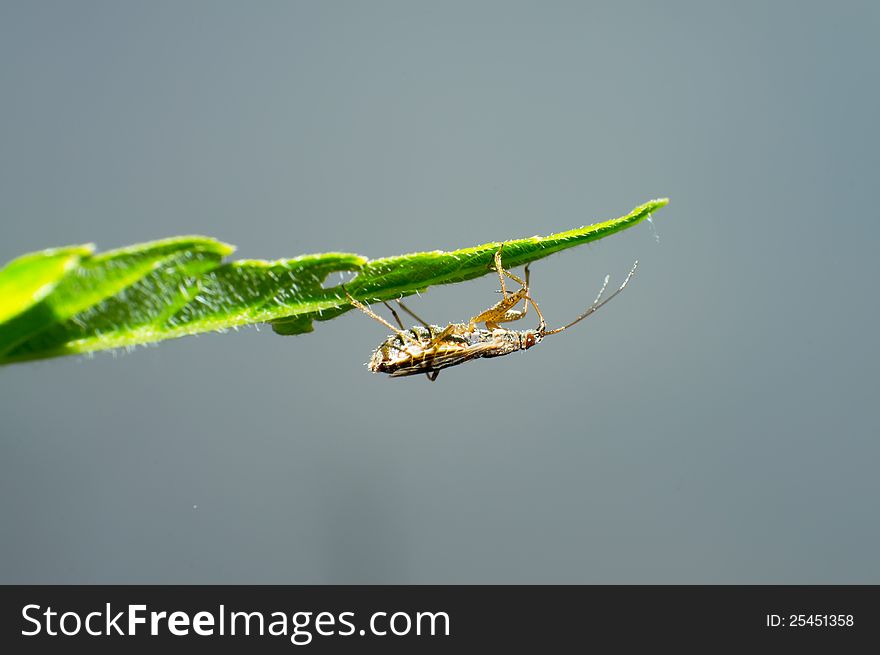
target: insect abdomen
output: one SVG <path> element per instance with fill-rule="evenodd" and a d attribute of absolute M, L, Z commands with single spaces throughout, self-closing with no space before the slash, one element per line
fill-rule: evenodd
<path fill-rule="evenodd" d="M 525 348 L 520 333 L 501 330 L 476 330 L 472 332 L 462 330 L 437 343 L 433 343 L 430 338 L 420 340 L 418 344 L 407 343 L 398 335 L 390 337 L 375 351 L 369 365 L 370 371 L 385 373 L 397 377 L 434 372 L 478 358 L 488 358 L 501 356 Z M 421 329 L 415 328 L 413 332 L 421 337 Z M 441 328 L 433 328 L 438 334 Z M 425 337 L 429 332 L 425 329 Z"/>

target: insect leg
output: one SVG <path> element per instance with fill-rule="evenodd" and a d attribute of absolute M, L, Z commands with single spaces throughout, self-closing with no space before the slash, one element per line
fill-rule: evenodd
<path fill-rule="evenodd" d="M 528 264 L 526 267 L 526 280 L 525 282 L 519 277 L 503 267 L 501 256 L 504 246 L 503 242 L 495 254 L 494 264 L 495 262 L 495 268 L 499 276 L 501 292 L 506 300 L 510 295 L 506 288 L 504 277 L 506 275 L 516 282 L 522 287 L 528 287 Z"/>
<path fill-rule="evenodd" d="M 503 269 L 501 256 L 504 246 L 503 242 L 494 255 L 494 262 L 496 271 L 499 277 L 502 295 L 506 301 L 508 294 L 504 278 L 505 269 Z"/>
<path fill-rule="evenodd" d="M 488 309 L 470 319 L 468 328 L 473 331 L 477 323 L 485 322 L 487 329 L 497 329 L 501 323 L 519 320 L 526 315 L 530 299 L 528 283 L 530 275 L 529 269 L 526 265 L 525 274 L 526 280 L 524 281 L 509 271 L 502 269 L 504 273 L 519 283 L 521 287 L 517 292 L 508 295 L 503 299 Z M 524 299 L 525 303 L 523 310 L 515 310 L 516 305 Z"/>
<path fill-rule="evenodd" d="M 450 324 L 439 333 L 433 336 L 431 340 L 431 347 L 443 341 L 450 335 L 455 331 L 455 324 Z"/>
<path fill-rule="evenodd" d="M 524 306 L 522 311 L 518 318 L 523 318 L 527 313 L 530 301 L 530 290 L 525 298 Z M 530 275 L 530 264 L 527 264 L 524 269 L 525 277 L 525 288 L 530 289 L 529 283 Z"/>
<path fill-rule="evenodd" d="M 546 324 L 543 316 L 537 304 L 530 296 L 529 300 L 534 308 L 537 315 L 538 315 L 539 323 L 536 331 L 543 336 L 546 332 Z"/>
<path fill-rule="evenodd" d="M 432 327 L 426 322 L 422 319 L 406 306 L 399 300 L 396 301 L 401 308 L 425 327 L 429 329 Z"/>
<path fill-rule="evenodd" d="M 386 301 L 382 301 L 386 308 L 390 311 L 402 331 L 406 329 L 399 316 L 392 306 L 390 305 Z"/>
<path fill-rule="evenodd" d="M 405 341 L 418 344 L 419 342 L 410 334 L 403 330 L 398 329 L 386 320 L 374 312 L 364 304 L 357 300 L 343 287 L 345 293 L 349 302 L 354 306 L 375 320 L 381 323 L 390 329 Z"/>
<path fill-rule="evenodd" d="M 495 318 L 494 324 L 515 321 L 523 318 L 527 315 L 529 304 L 531 300 L 530 295 L 529 284 L 530 272 L 529 265 L 525 266 L 525 280 L 524 282 L 508 271 L 505 271 L 509 276 L 521 284 L 522 286 L 518 294 L 524 302 L 523 309 L 519 310 L 513 309 L 519 301 L 510 306 L 501 318 Z M 498 325 L 493 325 L 492 329 Z"/>
<path fill-rule="evenodd" d="M 438 370 L 434 370 L 430 372 L 426 372 L 426 377 L 432 382 L 436 380 L 438 376 L 440 371 Z"/>
<path fill-rule="evenodd" d="M 502 269 L 505 274 L 519 284 L 524 287 L 528 288 L 528 264 L 525 269 L 526 271 L 526 281 L 524 281 L 510 271 L 506 269 Z"/>
<path fill-rule="evenodd" d="M 428 329 L 429 334 L 433 337 L 433 327 L 417 316 L 399 300 L 395 301 L 400 305 L 401 308 L 412 316 L 426 328 Z M 406 330 L 406 329 L 399 316 L 392 306 L 385 301 L 383 303 L 393 315 L 396 321 L 402 330 Z M 412 330 L 414 336 L 418 337 L 414 330 Z"/>

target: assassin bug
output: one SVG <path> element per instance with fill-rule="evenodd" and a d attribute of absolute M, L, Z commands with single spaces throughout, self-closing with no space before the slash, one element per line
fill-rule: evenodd
<path fill-rule="evenodd" d="M 494 267 L 498 274 L 503 298 L 490 308 L 473 317 L 466 323 L 450 323 L 444 328 L 426 323 L 398 300 L 399 307 L 422 325 L 406 329 L 397 313 L 387 302 L 382 302 L 393 314 L 399 329 L 344 291 L 350 303 L 394 332 L 374 352 L 368 366 L 373 373 L 386 373 L 393 377 L 399 377 L 425 373 L 429 380 L 435 381 L 440 370 L 476 359 L 496 357 L 531 348 L 546 337 L 566 330 L 592 314 L 607 303 L 624 289 L 634 274 L 638 265 L 637 260 L 620 287 L 602 301 L 610 276 L 606 276 L 597 297 L 587 310 L 569 324 L 548 331 L 541 311 L 529 293 L 529 266 L 525 266 L 525 281 L 502 267 L 501 258 L 503 246 L 495 253 Z M 533 306 L 539 322 L 536 329 L 519 331 L 503 328 L 499 324 L 520 320 L 526 316 L 529 305 Z M 519 284 L 520 288 L 513 293 L 506 289 L 505 275 Z M 524 302 L 522 310 L 514 309 L 520 302 Z M 486 328 L 477 328 L 477 323 L 485 323 Z"/>

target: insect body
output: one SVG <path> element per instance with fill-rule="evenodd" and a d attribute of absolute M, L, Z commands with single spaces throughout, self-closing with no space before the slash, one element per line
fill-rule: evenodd
<path fill-rule="evenodd" d="M 503 329 L 469 329 L 469 324 L 452 324 L 453 331 L 439 341 L 434 337 L 445 329 L 438 326 L 414 327 L 407 332 L 416 340 L 406 339 L 397 334 L 391 336 L 376 349 L 368 365 L 371 371 L 387 373 L 394 377 L 425 373 L 434 380 L 441 369 L 457 365 L 473 359 L 496 357 L 527 349 L 536 344 L 540 339 L 534 331 L 515 331 Z"/>
<path fill-rule="evenodd" d="M 623 290 L 635 272 L 637 261 L 620 287 L 606 299 L 601 300 L 609 280 L 607 275 L 594 303 L 571 323 L 557 329 L 547 330 L 543 315 L 529 292 L 529 267 L 525 268 L 525 281 L 502 267 L 501 256 L 503 246 L 495 255 L 495 268 L 498 273 L 501 285 L 502 300 L 483 312 L 471 318 L 468 323 L 451 323 L 444 328 L 427 324 L 398 300 L 400 307 L 420 322 L 421 326 L 406 329 L 395 310 L 385 302 L 399 325 L 399 329 L 374 312 L 370 308 L 346 293 L 350 303 L 394 331 L 374 352 L 368 366 L 373 373 L 386 373 L 394 378 L 425 373 L 431 381 L 436 379 L 440 370 L 476 359 L 496 357 L 531 348 L 546 336 L 558 333 L 576 324 L 600 308 Z M 529 305 L 533 306 L 540 322 L 536 329 L 519 331 L 502 328 L 500 324 L 522 319 L 527 313 Z M 521 285 L 520 289 L 511 293 L 506 289 L 505 275 Z M 524 302 L 522 311 L 515 308 L 520 302 Z M 486 329 L 476 327 L 481 322 L 486 324 Z"/>

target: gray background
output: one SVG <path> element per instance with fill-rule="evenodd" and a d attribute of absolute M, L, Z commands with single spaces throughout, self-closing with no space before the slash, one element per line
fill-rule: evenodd
<path fill-rule="evenodd" d="M 446 371 L 437 382 L 371 376 L 362 365 L 386 330 L 357 312 L 319 326 L 315 334 L 283 338 L 264 328 L 178 340 L 132 352 L 18 365 L 0 369 L 0 582 L 386 583 L 447 582 L 728 583 L 880 583 L 877 297 L 878 10 L 876 3 L 435 3 L 3 2 L 0 6 L 0 261 L 47 246 L 94 241 L 103 249 L 176 234 L 205 233 L 239 245 L 238 256 L 271 258 L 338 249 L 375 257 L 548 233 L 618 216 L 651 197 L 670 196 L 673 204 L 656 215 L 657 242 L 649 224 L 535 264 L 532 288 L 552 326 L 570 320 L 589 303 L 606 271 L 618 282 L 636 257 L 643 265 L 628 291 L 593 318 L 527 353 Z M 434 322 L 463 319 L 496 299 L 488 278 L 432 290 L 412 306 Z"/>

